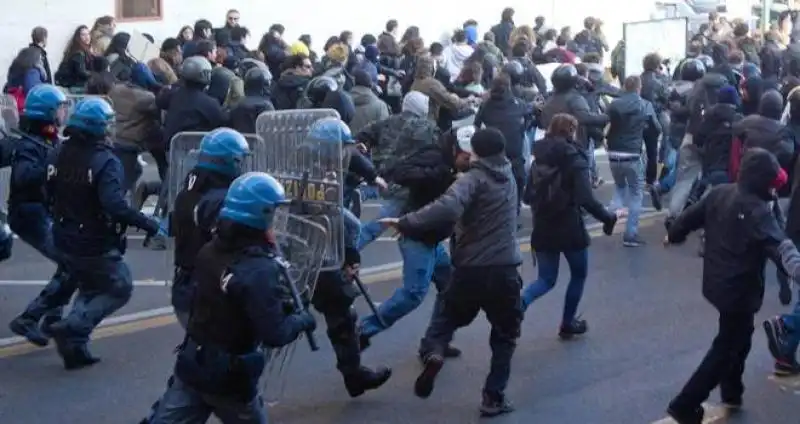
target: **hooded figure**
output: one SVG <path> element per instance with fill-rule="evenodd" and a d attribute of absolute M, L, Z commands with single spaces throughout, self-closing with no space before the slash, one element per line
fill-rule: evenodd
<path fill-rule="evenodd" d="M 693 140 L 695 145 L 703 149 L 702 162 L 702 174 L 705 181 L 710 184 L 715 185 L 722 183 L 730 182 L 729 168 L 731 155 L 731 146 L 733 142 L 733 126 L 743 118 L 738 111 L 739 100 L 737 91 L 734 87 L 727 85 L 720 90 L 718 97 L 719 102 L 706 110 L 703 120 L 698 131 Z"/>
<path fill-rule="evenodd" d="M 793 164 L 795 145 L 794 137 L 780 121 L 783 110 L 783 99 L 779 92 L 772 89 L 763 94 L 760 101 L 758 114 L 748 116 L 734 126 L 734 134 L 740 139 L 745 150 L 757 147 L 765 149 L 775 156 L 783 169 L 789 169 Z"/>
<path fill-rule="evenodd" d="M 383 120 L 390 116 L 390 111 L 388 105 L 376 95 L 372 89 L 372 82 L 367 73 L 362 70 L 355 70 L 353 74 L 355 83 L 351 93 L 355 108 L 355 112 L 350 126 L 352 133 L 357 133 L 371 122 Z"/>
<path fill-rule="evenodd" d="M 110 67 L 109 71 L 117 81 L 128 81 L 131 77 L 132 69 L 136 63 L 135 59 L 131 57 L 128 51 L 128 46 L 131 37 L 129 33 L 125 32 L 119 32 L 113 36 L 109 45 L 104 54 L 108 62 Z"/>
<path fill-rule="evenodd" d="M 259 66 L 253 68 L 247 71 L 244 76 L 244 91 L 245 97 L 233 107 L 230 113 L 230 126 L 243 134 L 252 134 L 256 133 L 255 123 L 258 116 L 265 111 L 271 111 L 275 110 L 270 97 L 270 87 L 272 83 L 272 76 L 265 64 L 259 62 Z"/>
<path fill-rule="evenodd" d="M 686 209 L 669 228 L 666 242 L 683 243 L 691 232 L 705 229 L 705 252 L 703 260 L 702 293 L 719 313 L 719 330 L 708 352 L 695 373 L 679 394 L 669 404 L 668 412 L 677 422 L 698 423 L 703 421 L 704 410 L 701 405 L 716 386 L 720 385 L 722 402 L 729 405 L 741 405 L 744 389 L 742 378 L 746 360 L 751 349 L 755 315 L 762 307 L 764 292 L 764 272 L 767 258 L 778 264 L 782 263 L 777 246 L 786 238 L 779 226 L 769 204 L 773 197 L 774 190 L 786 182 L 786 176 L 773 155 L 764 149 L 754 148 L 744 154 L 737 183 L 718 185 L 699 201 Z"/>
<path fill-rule="evenodd" d="M 453 112 L 457 112 L 466 107 L 467 103 L 454 94 L 451 94 L 441 82 L 434 78 L 435 68 L 435 63 L 434 59 L 428 56 L 422 56 L 417 59 L 415 70 L 414 81 L 410 88 L 410 91 L 417 91 L 425 95 L 430 99 L 429 114 L 432 119 L 437 120 L 439 115 L 440 108 L 443 107 Z"/>

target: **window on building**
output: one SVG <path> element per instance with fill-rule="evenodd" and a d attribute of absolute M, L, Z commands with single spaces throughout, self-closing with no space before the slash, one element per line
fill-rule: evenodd
<path fill-rule="evenodd" d="M 116 18 L 121 21 L 132 20 L 151 20 L 160 19 L 162 16 L 162 0 L 116 0 L 117 9 Z"/>

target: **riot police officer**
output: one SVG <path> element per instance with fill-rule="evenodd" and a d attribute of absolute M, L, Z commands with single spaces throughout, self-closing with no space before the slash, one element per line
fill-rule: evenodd
<path fill-rule="evenodd" d="M 51 230 L 52 220 L 48 210 L 45 192 L 45 183 L 47 176 L 47 161 L 58 141 L 58 129 L 66 113 L 66 97 L 61 90 L 50 84 L 41 84 L 32 89 L 26 98 L 19 131 L 11 137 L 13 149 L 11 164 L 12 169 L 10 186 L 8 224 L 13 232 L 47 258 L 59 264 L 55 274 L 42 292 L 29 304 L 24 312 L 9 324 L 10 330 L 16 334 L 24 337 L 33 344 L 44 346 L 48 344 L 47 326 L 61 319 L 61 307 L 68 303 L 75 289 L 75 283 L 64 270 L 59 251 L 54 244 Z"/>
<path fill-rule="evenodd" d="M 212 237 L 212 232 L 228 188 L 235 178 L 242 173 L 244 160 L 250 153 L 248 142 L 242 134 L 229 128 L 220 128 L 205 135 L 201 141 L 197 165 L 188 173 L 176 198 L 174 209 L 171 214 L 169 229 L 171 234 L 175 239 L 174 263 L 175 267 L 172 289 L 172 304 L 179 322 L 186 329 L 194 286 L 190 277 L 199 251 Z"/>
<path fill-rule="evenodd" d="M 272 76 L 267 66 L 262 63 L 258 62 L 259 64 L 250 68 L 244 76 L 244 92 L 245 96 L 230 112 L 230 126 L 241 133 L 252 134 L 256 133 L 256 120 L 259 115 L 266 111 L 273 111 L 275 109 L 270 97 L 270 88 L 272 84 Z"/>
<path fill-rule="evenodd" d="M 133 288 L 131 272 L 123 258 L 126 247 L 126 230 L 128 226 L 138 227 L 151 235 L 159 233 L 159 224 L 128 205 L 122 185 L 123 169 L 107 138 L 114 120 L 114 111 L 109 103 L 99 98 L 88 98 L 78 103 L 68 121 L 65 133 L 68 137 L 53 156 L 47 170 L 48 193 L 53 215 L 53 234 L 55 246 L 63 252 L 62 259 L 68 273 L 79 282 L 78 292 L 71 311 L 64 319 L 51 325 L 51 330 L 66 369 L 74 369 L 92 365 L 100 360 L 89 353 L 87 346 L 89 336 L 97 324 L 127 303 Z"/>
<path fill-rule="evenodd" d="M 358 295 L 353 282 L 361 262 L 357 242 L 360 232 L 360 221 L 348 210 L 343 208 L 345 227 L 345 260 L 340 270 L 320 272 L 312 301 L 313 305 L 325 318 L 327 326 L 327 334 L 337 357 L 337 367 L 342 374 L 347 391 L 353 397 L 359 396 L 366 391 L 380 387 L 391 377 L 391 370 L 385 367 L 381 367 L 374 371 L 361 365 L 361 344 L 357 327 L 358 316 L 352 305 Z M 343 144 L 344 162 L 342 166 L 373 184 L 378 184 L 385 188 L 386 184 L 377 174 L 371 162 L 358 151 L 350 130 L 344 122 L 335 118 L 325 118 L 316 122 L 309 132 L 308 138 L 320 143 Z"/>
<path fill-rule="evenodd" d="M 266 359 L 262 347 L 275 348 L 291 343 L 303 331 L 313 331 L 315 324 L 313 316 L 306 311 L 286 313 L 280 283 L 281 273 L 271 229 L 276 208 L 285 203 L 284 189 L 277 180 L 265 173 L 251 172 L 234 179 L 223 202 L 218 229 L 213 239 L 200 250 L 192 277 L 197 283 L 185 340 L 179 348 L 174 371 L 174 381 L 160 400 L 150 424 L 197 423 L 205 422 L 213 412 L 223 423 L 244 423 L 265 424 L 267 419 L 263 404 L 259 398 L 257 383 L 264 369 Z"/>
<path fill-rule="evenodd" d="M 328 108 L 336 110 L 339 114 L 342 121 L 349 124 L 355 113 L 355 107 L 352 98 L 342 88 L 341 84 L 333 78 L 329 76 L 322 75 L 311 80 L 306 88 L 301 104 L 303 108 Z"/>

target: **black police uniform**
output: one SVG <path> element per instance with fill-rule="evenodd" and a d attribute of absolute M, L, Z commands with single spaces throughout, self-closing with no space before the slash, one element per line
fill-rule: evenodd
<path fill-rule="evenodd" d="M 194 286 L 190 278 L 199 250 L 212 239 L 212 231 L 214 227 L 225 196 L 233 178 L 216 172 L 196 167 L 185 178 L 182 190 L 176 197 L 174 209 L 170 217 L 170 235 L 174 237 L 174 264 L 175 268 L 172 289 L 172 303 L 181 324 L 185 326 L 191 304 Z"/>
<path fill-rule="evenodd" d="M 69 315 L 50 327 L 66 368 L 77 368 L 98 362 L 88 352 L 86 345 L 90 334 L 97 324 L 127 303 L 133 290 L 131 272 L 123 258 L 127 243 L 125 232 L 129 225 L 145 230 L 150 236 L 160 231 L 157 223 L 128 205 L 122 188 L 123 170 L 120 162 L 110 145 L 103 143 L 101 138 L 68 129 L 69 139 L 63 143 L 48 166 L 48 186 L 54 221 L 53 232 L 55 246 L 63 252 L 63 260 L 68 273 L 79 282 L 79 291 Z"/>

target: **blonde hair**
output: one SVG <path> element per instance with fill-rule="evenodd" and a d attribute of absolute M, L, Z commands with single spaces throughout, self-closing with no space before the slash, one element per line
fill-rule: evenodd
<path fill-rule="evenodd" d="M 328 48 L 326 52 L 326 56 L 332 61 L 344 65 L 347 61 L 349 53 L 349 49 L 342 43 L 336 43 Z"/>
<path fill-rule="evenodd" d="M 529 46 L 534 46 L 536 43 L 536 35 L 532 28 L 528 25 L 522 25 L 513 29 L 509 37 L 509 46 L 513 46 L 517 44 L 520 40 L 525 39 L 529 42 Z"/>

